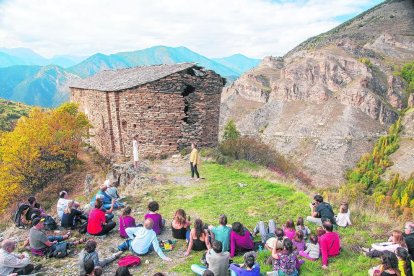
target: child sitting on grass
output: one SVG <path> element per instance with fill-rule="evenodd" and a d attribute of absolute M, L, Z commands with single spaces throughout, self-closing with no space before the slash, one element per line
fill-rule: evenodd
<path fill-rule="evenodd" d="M 341 203 L 338 215 L 336 217 L 336 222 L 338 226 L 343 227 L 351 226 L 352 224 L 350 220 L 350 212 L 348 207 L 348 203 L 344 202 L 342 203 Z"/>
<path fill-rule="evenodd" d="M 299 255 L 309 260 L 314 261 L 318 259 L 320 254 L 320 249 L 318 241 L 318 236 L 314 235 L 311 235 L 309 239 L 310 242 L 306 244 L 306 250 L 302 251 L 299 251 Z"/>
<path fill-rule="evenodd" d="M 304 251 L 306 246 L 304 238 L 303 233 L 301 230 L 297 230 L 295 235 L 292 241 L 293 242 L 293 246 L 296 252 L 303 251 Z"/>
<path fill-rule="evenodd" d="M 286 237 L 287 237 L 291 240 L 293 239 L 296 233 L 295 225 L 294 224 L 293 220 L 288 220 L 284 226 L 283 225 L 283 230 Z"/>
<path fill-rule="evenodd" d="M 119 228 L 120 236 L 123 238 L 128 238 L 128 237 L 125 230 L 130 227 L 136 227 L 136 223 L 134 218 L 131 215 L 131 207 L 126 207 L 123 211 L 123 213 L 121 217 L 120 215 L 119 222 Z"/>
<path fill-rule="evenodd" d="M 285 239 L 283 242 L 283 249 L 279 254 L 275 248 L 273 249 L 272 254 L 273 259 L 275 260 L 273 264 L 273 270 L 274 270 L 272 275 L 284 275 L 295 276 L 299 275 L 297 268 L 298 268 L 298 260 L 296 255 L 293 251 L 293 242 L 289 239 Z"/>
<path fill-rule="evenodd" d="M 153 220 L 154 223 L 153 228 L 153 229 L 157 235 L 160 235 L 165 225 L 165 221 L 159 213 L 156 212 L 159 210 L 159 206 L 158 202 L 154 201 L 151 201 L 148 205 L 148 209 L 149 211 L 144 217 L 145 220 L 149 218 Z"/>
<path fill-rule="evenodd" d="M 296 230 L 301 230 L 303 232 L 304 236 L 304 240 L 307 240 L 309 235 L 310 235 L 311 231 L 310 230 L 307 226 L 304 225 L 304 221 L 303 217 L 299 217 L 296 224 Z"/>

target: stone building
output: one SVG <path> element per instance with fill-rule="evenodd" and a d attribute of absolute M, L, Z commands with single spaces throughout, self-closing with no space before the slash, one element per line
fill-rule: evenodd
<path fill-rule="evenodd" d="M 217 145 L 218 139 L 221 91 L 224 84 L 224 79 L 214 72 L 200 67 L 193 63 L 180 63 L 182 64 L 162 65 L 137 67 L 125 69 L 104 71 L 86 79 L 74 81 L 70 84 L 71 96 L 71 101 L 79 104 L 80 110 L 86 114 L 93 126 L 90 130 L 91 138 L 91 144 L 103 155 L 108 158 L 128 157 L 132 155 L 132 139 L 137 134 L 139 138 L 139 152 L 141 157 L 158 157 L 164 154 L 175 153 L 182 148 L 190 146 L 193 141 L 202 147 Z"/>

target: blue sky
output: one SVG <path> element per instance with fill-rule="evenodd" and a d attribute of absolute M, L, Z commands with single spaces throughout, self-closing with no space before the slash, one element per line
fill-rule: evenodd
<path fill-rule="evenodd" d="M 9 48 L 20 47 L 30 48 L 47 57 L 64 54 L 85 56 L 99 52 L 108 54 L 120 51 L 128 51 L 146 48 L 156 45 L 177 46 L 184 46 L 209 57 L 222 57 L 237 53 L 241 53 L 251 57 L 260 58 L 268 55 L 281 56 L 301 42 L 312 36 L 325 32 L 364 11 L 382 2 L 377 0 L 281 0 L 277 1 L 263 0 L 190 0 L 121 0 L 117 1 L 107 0 L 0 0 L 0 46 Z"/>

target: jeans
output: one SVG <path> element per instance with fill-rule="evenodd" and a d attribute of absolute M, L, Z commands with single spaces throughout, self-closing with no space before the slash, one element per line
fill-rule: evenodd
<path fill-rule="evenodd" d="M 191 264 L 191 269 L 195 274 L 199 275 L 203 275 L 204 271 L 207 270 L 207 267 L 195 264 L 193 264 L 192 266 Z"/>
<path fill-rule="evenodd" d="M 261 237 L 262 243 L 265 243 L 267 239 L 268 239 L 271 237 L 275 237 L 276 223 L 271 218 L 268 223 L 268 227 L 266 227 L 264 222 L 263 221 L 259 221 L 255 227 L 253 231 L 254 234 L 260 233 Z"/>
<path fill-rule="evenodd" d="M 186 240 L 188 244 L 190 241 L 190 234 L 191 232 L 189 228 L 186 233 Z"/>
<path fill-rule="evenodd" d="M 127 239 L 127 240 L 118 246 L 118 250 L 121 251 L 125 251 L 129 250 L 133 252 L 138 255 L 145 255 L 153 251 L 154 249 L 152 243 L 148 250 L 149 251 L 144 254 L 138 254 L 135 252 L 133 250 L 131 246 L 133 240 L 131 239 Z"/>
<path fill-rule="evenodd" d="M 190 161 L 191 171 L 191 177 L 194 178 L 194 172 L 196 175 L 198 179 L 199 177 L 199 173 L 197 169 L 197 165 L 193 165 L 192 161 L 191 163 Z"/>
<path fill-rule="evenodd" d="M 321 218 L 317 218 L 310 216 L 309 215 L 306 219 L 307 221 L 315 224 L 319 226 L 322 226 L 322 220 Z"/>

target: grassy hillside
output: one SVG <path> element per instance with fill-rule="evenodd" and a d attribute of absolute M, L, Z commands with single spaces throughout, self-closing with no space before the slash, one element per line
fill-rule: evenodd
<path fill-rule="evenodd" d="M 30 106 L 25 105 L 21 103 L 9 101 L 8 100 L 0 99 L 0 130 L 3 131 L 9 131 L 13 128 L 14 124 L 19 118 L 23 116 L 27 116 L 29 112 L 32 107 Z"/>
<path fill-rule="evenodd" d="M 120 193 L 127 196 L 127 201 L 133 210 L 133 216 L 141 223 L 147 210 L 147 203 L 155 199 L 160 205 L 160 212 L 167 222 L 166 229 L 159 238 L 164 239 L 171 239 L 170 222 L 177 208 L 183 208 L 191 218 L 191 222 L 200 217 L 205 223 L 217 225 L 219 214 L 227 214 L 230 224 L 239 220 L 251 231 L 259 220 L 275 219 L 279 227 L 288 219 L 296 220 L 299 216 L 306 217 L 309 212 L 310 196 L 291 185 L 275 182 L 273 174 L 259 166 L 244 162 L 237 162 L 227 166 L 207 162 L 200 165 L 201 176 L 206 178 L 199 182 L 192 181 L 189 176 L 187 160 L 177 158 L 152 162 L 144 161 L 145 166 L 150 168 L 140 176 L 151 180 L 138 185 L 132 184 L 121 187 Z M 371 260 L 359 253 L 358 246 L 368 246 L 374 242 L 385 240 L 394 223 L 389 221 L 383 213 L 368 209 L 362 202 L 359 206 L 351 205 L 353 227 L 338 230 L 342 241 L 342 252 L 340 256 L 331 260 L 328 271 L 322 271 L 320 262 L 306 262 L 302 268 L 301 275 L 366 275 L 368 269 L 379 263 L 378 259 Z M 176 275 L 193 275 L 190 270 L 191 264 L 200 262 L 201 254 L 193 251 L 188 258 L 184 256 L 186 245 L 184 241 L 178 241 L 175 249 L 165 254 L 173 259 L 172 263 L 163 262 L 156 254 L 152 253 L 142 258 L 143 264 L 130 270 L 135 275 L 152 275 L 156 272 L 176 273 Z M 53 259 L 33 258 L 34 263 L 42 263 L 47 274 L 56 272 L 60 275 L 78 275 L 77 260 L 81 245 L 66 259 Z M 71 174 L 77 180 L 68 178 L 51 192 L 49 188 L 37 196 L 42 203 L 51 200 L 52 215 L 55 211 L 56 194 L 59 190 L 67 188 L 68 183 L 80 183 L 84 178 Z M 97 238 L 99 254 L 103 257 L 110 256 L 112 248 L 123 242 L 116 230 L 104 238 Z M 264 251 L 259 254 L 259 263 L 263 273 L 271 270 L 271 267 L 263 264 L 271 252 Z M 83 188 L 72 192 L 71 196 L 83 204 L 89 201 L 83 193 Z M 106 275 L 113 275 L 118 265 L 112 264 L 104 269 Z M 92 172 L 96 179 L 96 190 L 102 179 L 102 173 Z M 97 166 L 82 158 L 86 171 Z M 27 230 L 17 230 L 16 235 L 22 239 L 27 235 Z M 233 258 L 236 263 L 242 263 L 242 257 Z M 116 211 L 115 222 L 122 211 Z M 309 225 L 313 232 L 316 227 Z M 336 212 L 338 206 L 333 206 Z M 76 231 L 74 235 L 80 237 Z"/>

